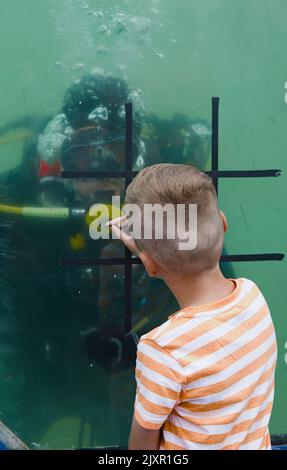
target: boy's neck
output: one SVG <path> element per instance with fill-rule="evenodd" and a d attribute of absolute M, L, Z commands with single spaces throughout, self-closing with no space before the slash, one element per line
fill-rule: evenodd
<path fill-rule="evenodd" d="M 166 283 L 179 303 L 181 309 L 191 306 L 198 306 L 212 302 L 223 298 L 229 295 L 234 291 L 235 287 L 234 283 L 228 279 L 224 277 L 218 265 L 217 267 L 212 270 L 203 272 L 204 273 L 189 276 L 185 275 L 178 275 L 170 272 L 164 279 Z"/>

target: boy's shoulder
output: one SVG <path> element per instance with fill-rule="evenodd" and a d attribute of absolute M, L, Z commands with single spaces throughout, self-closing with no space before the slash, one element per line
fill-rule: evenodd
<path fill-rule="evenodd" d="M 166 321 L 140 337 L 140 341 L 150 341 L 156 343 L 160 346 L 160 339 L 163 335 L 167 334 L 179 326 L 180 320 L 184 314 L 188 307 L 185 309 L 180 309 L 171 314 Z M 260 287 L 252 280 L 248 278 L 241 277 L 233 280 L 237 281 L 237 285 L 242 294 L 237 297 L 239 302 L 243 301 L 245 295 L 252 290 L 253 290 L 254 295 L 262 294 Z"/>
<path fill-rule="evenodd" d="M 167 329 L 170 324 L 170 319 L 168 319 L 168 320 L 141 336 L 140 338 L 141 342 L 143 340 L 147 340 L 156 342 L 156 340 L 163 331 Z"/>
<path fill-rule="evenodd" d="M 138 348 L 139 350 L 145 345 L 150 346 L 154 349 L 160 353 L 164 353 L 173 356 L 172 351 L 169 350 L 171 345 L 170 341 L 166 342 L 162 342 L 161 339 L 167 335 L 168 338 L 172 333 L 177 324 L 175 315 L 177 312 L 174 314 L 169 316 L 169 318 L 163 323 L 140 337 Z"/>
<path fill-rule="evenodd" d="M 234 280 L 240 285 L 241 289 L 241 295 L 240 300 L 244 299 L 245 294 L 252 292 L 256 295 L 260 294 L 264 297 L 260 287 L 255 281 L 249 278 L 241 277 L 239 278 L 235 278 Z"/>

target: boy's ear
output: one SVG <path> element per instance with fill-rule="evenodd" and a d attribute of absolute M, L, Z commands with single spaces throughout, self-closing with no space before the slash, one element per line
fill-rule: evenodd
<path fill-rule="evenodd" d="M 228 228 L 228 224 L 227 219 L 223 211 L 220 210 L 220 214 L 222 219 L 224 230 L 224 232 L 226 232 Z"/>
<path fill-rule="evenodd" d="M 139 258 L 140 258 L 147 272 L 150 277 L 157 277 L 158 273 L 158 266 L 156 263 L 150 256 L 147 252 L 143 251 L 142 250 L 139 254 Z"/>

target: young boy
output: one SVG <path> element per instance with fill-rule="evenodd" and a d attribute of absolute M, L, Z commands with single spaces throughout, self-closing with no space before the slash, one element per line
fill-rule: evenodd
<path fill-rule="evenodd" d="M 125 203 L 136 204 L 143 210 L 146 204 L 171 204 L 176 208 L 178 204 L 197 204 L 197 245 L 191 250 L 179 250 L 179 238 L 171 239 L 166 236 L 167 224 L 164 229 L 163 239 L 156 239 L 154 230 L 151 239 L 146 239 L 142 236 L 135 240 L 123 230 L 123 218 L 111 222 L 113 232 L 135 253 L 140 257 L 149 275 L 163 279 L 178 301 L 180 309 L 168 318 L 166 322 L 141 337 L 138 347 L 136 371 L 137 388 L 133 421 L 129 442 L 129 449 L 169 450 L 202 449 L 206 450 L 239 449 L 270 449 L 270 439 L 268 427 L 273 402 L 274 384 L 274 374 L 277 353 L 274 329 L 267 303 L 255 283 L 246 278 L 226 279 L 220 270 L 219 265 L 227 223 L 225 215 L 219 210 L 216 193 L 211 178 L 190 165 L 159 164 L 143 169 L 128 186 Z"/>

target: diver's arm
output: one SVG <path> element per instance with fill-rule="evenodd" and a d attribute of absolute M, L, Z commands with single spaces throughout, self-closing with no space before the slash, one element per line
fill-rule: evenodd
<path fill-rule="evenodd" d="M 161 429 L 155 429 L 157 430 L 142 428 L 144 427 L 140 426 L 134 416 L 132 423 L 129 440 L 128 447 L 129 450 L 158 450 L 159 448 L 160 435 Z"/>

